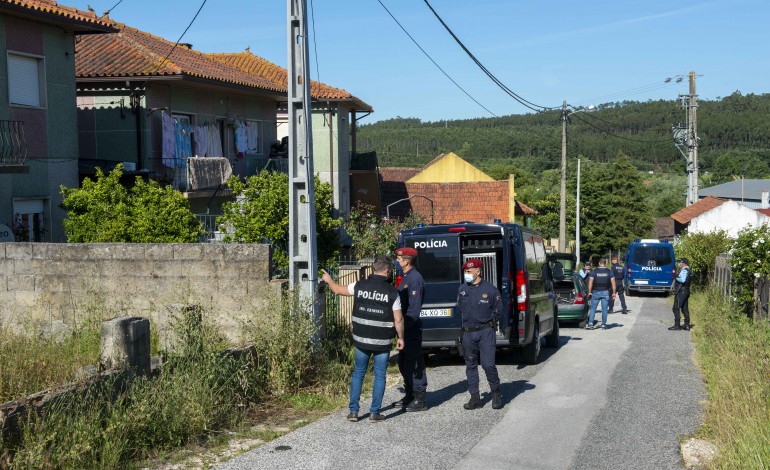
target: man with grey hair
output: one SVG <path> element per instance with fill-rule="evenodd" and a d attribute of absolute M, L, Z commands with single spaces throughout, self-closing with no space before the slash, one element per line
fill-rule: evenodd
<path fill-rule="evenodd" d="M 404 322 L 401 310 L 401 303 L 398 291 L 389 281 L 393 263 L 389 257 L 379 256 L 373 261 L 373 274 L 366 279 L 344 286 L 337 284 L 327 272 L 323 270 L 322 278 L 336 295 L 355 296 L 352 315 L 352 338 L 354 345 L 354 370 L 350 386 L 349 413 L 346 418 L 352 422 L 358 422 L 359 403 L 364 378 L 370 358 L 372 358 L 374 375 L 372 397 L 370 408 L 369 420 L 375 422 L 386 419 L 380 412 L 386 384 L 386 370 L 394 336 L 398 335 L 397 350 L 402 350 L 404 346 Z"/>

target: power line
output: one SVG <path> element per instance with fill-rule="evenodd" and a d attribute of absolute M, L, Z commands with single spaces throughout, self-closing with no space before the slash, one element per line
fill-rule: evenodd
<path fill-rule="evenodd" d="M 318 59 L 317 46 L 316 37 L 315 18 L 313 0 L 310 0 L 311 12 L 311 18 L 313 37 L 314 56 L 317 72 L 317 76 L 316 80 L 320 83 L 320 71 Z"/>
<path fill-rule="evenodd" d="M 581 104 L 595 104 L 597 101 L 607 99 L 616 99 L 632 95 L 639 94 L 656 90 L 670 87 L 679 82 L 667 78 L 666 80 L 654 82 L 629 89 L 616 92 L 605 95 L 601 95 L 597 97 L 586 99 L 579 102 Z M 685 77 L 682 75 L 676 75 L 675 78 Z"/>
<path fill-rule="evenodd" d="M 103 13 L 96 21 L 100 21 L 106 16 L 108 16 L 111 11 L 123 2 L 123 0 L 120 0 L 116 3 L 110 8 L 104 12 Z"/>
<path fill-rule="evenodd" d="M 635 139 L 627 137 L 612 133 L 595 125 L 579 116 L 579 113 L 572 113 L 571 116 L 573 116 L 584 123 L 597 130 L 603 133 L 613 137 L 625 140 L 641 143 L 645 143 L 652 144 L 657 143 L 670 142 L 670 139 L 650 140 L 643 140 Z"/>
<path fill-rule="evenodd" d="M 170 56 L 176 48 L 186 33 L 195 21 L 205 4 L 206 4 L 207 0 L 203 0 L 199 8 L 194 16 L 174 45 L 168 53 L 155 69 L 142 84 L 139 88 L 144 88 L 145 86 L 158 71 Z"/>
<path fill-rule="evenodd" d="M 378 2 L 398 25 L 402 30 L 423 53 L 448 79 L 468 97 L 494 117 L 500 117 L 484 106 L 472 96 L 464 89 L 440 66 L 436 62 L 422 47 L 401 24 L 382 2 L 381 0 L 377 0 Z"/>
<path fill-rule="evenodd" d="M 522 105 L 533 111 L 541 111 L 551 109 L 557 109 L 554 107 L 547 107 L 535 104 L 523 98 L 514 92 L 504 84 L 481 63 L 460 40 L 437 13 L 427 0 L 423 0 L 434 15 L 447 31 L 473 61 L 496 85 Z"/>

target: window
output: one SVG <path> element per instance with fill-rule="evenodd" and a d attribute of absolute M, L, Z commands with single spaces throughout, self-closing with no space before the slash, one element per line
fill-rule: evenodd
<path fill-rule="evenodd" d="M 16 200 L 13 202 L 14 214 L 14 226 L 13 228 L 16 241 L 23 242 L 40 242 L 44 241 L 44 235 L 46 231 L 44 215 L 45 211 L 45 201 L 42 199 L 27 199 L 23 200 Z"/>
<path fill-rule="evenodd" d="M 8 71 L 9 104 L 13 105 L 35 107 L 39 108 L 46 107 L 45 75 L 44 59 L 41 57 L 8 52 Z"/>

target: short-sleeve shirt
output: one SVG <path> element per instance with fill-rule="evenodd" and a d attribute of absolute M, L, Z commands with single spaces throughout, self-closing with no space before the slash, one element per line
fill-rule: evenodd
<path fill-rule="evenodd" d="M 610 290 L 611 286 L 611 279 L 613 275 L 611 271 L 605 267 L 599 267 L 591 272 L 588 276 L 593 279 L 593 290 L 600 291 L 606 291 Z"/>

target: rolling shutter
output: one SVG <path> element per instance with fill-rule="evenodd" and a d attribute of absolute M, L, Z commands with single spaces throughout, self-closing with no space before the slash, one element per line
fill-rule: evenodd
<path fill-rule="evenodd" d="M 41 107 L 40 74 L 40 59 L 9 54 L 8 61 L 9 99 L 10 104 L 22 105 L 36 107 Z"/>

